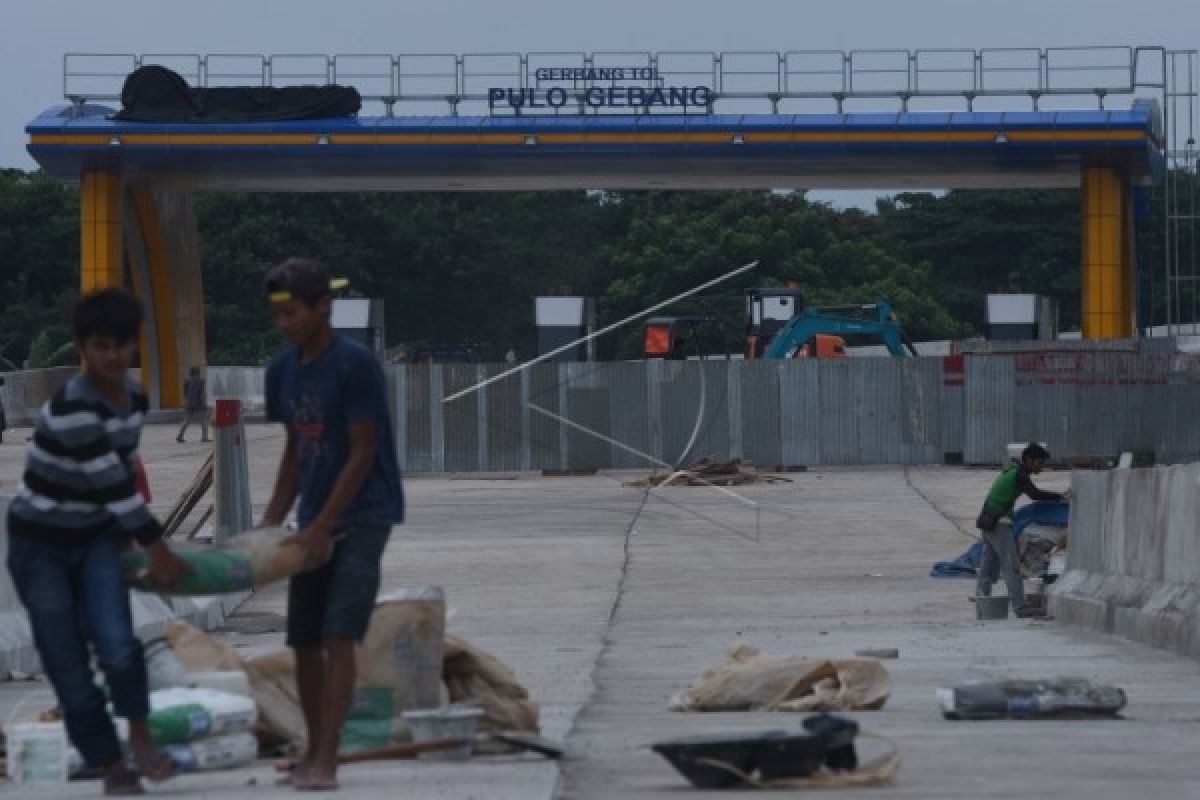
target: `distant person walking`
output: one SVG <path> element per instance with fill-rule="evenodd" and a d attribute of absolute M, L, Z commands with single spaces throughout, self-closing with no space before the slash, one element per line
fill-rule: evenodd
<path fill-rule="evenodd" d="M 183 384 L 183 391 L 185 402 L 185 417 L 176 439 L 178 443 L 183 443 L 186 431 L 190 423 L 200 423 L 202 431 L 202 442 L 210 442 L 205 380 L 202 376 L 199 368 L 194 366 L 189 369 L 189 376 Z"/>

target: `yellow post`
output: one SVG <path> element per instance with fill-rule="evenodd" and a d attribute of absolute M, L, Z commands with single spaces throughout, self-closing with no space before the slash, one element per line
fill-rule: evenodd
<path fill-rule="evenodd" d="M 142 348 L 143 364 L 152 352 L 157 354 L 156 376 L 160 408 L 178 408 L 182 406 L 182 373 L 180 367 L 180 344 L 176 321 L 175 290 L 172 275 L 169 252 L 153 195 L 147 187 L 137 186 L 130 192 L 138 229 L 144 249 L 150 296 L 142 299 L 147 306 L 148 317 L 153 319 L 153 330 L 146 333 L 155 337 L 155 347 L 151 348 L 145 343 Z"/>
<path fill-rule="evenodd" d="M 1082 289 L 1082 332 L 1084 338 L 1104 339 L 1129 337 L 1133 335 L 1133 260 L 1131 233 L 1131 195 L 1126 177 L 1112 167 L 1084 167 L 1081 175 Z"/>
<path fill-rule="evenodd" d="M 118 287 L 124 285 L 123 253 L 121 222 L 121 177 L 114 173 L 90 171 L 83 173 L 81 184 L 81 290 L 85 292 L 103 288 Z"/>

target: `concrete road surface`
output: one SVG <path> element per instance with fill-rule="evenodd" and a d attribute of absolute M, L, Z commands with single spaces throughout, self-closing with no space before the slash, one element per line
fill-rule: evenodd
<path fill-rule="evenodd" d="M 438 476 L 408 479 L 409 523 L 397 529 L 386 556 L 384 590 L 432 582 L 445 586 L 453 616 L 448 627 L 506 660 L 542 705 L 545 734 L 566 740 L 572 756 L 559 764 L 532 757 L 483 758 L 464 765 L 398 761 L 343 769 L 341 796 L 349 798 L 666 798 L 715 796 L 689 789 L 645 744 L 670 735 L 798 726 L 800 714 L 680 714 L 666 710 L 668 698 L 740 643 L 787 655 L 838 656 L 866 647 L 898 647 L 900 659 L 884 662 L 893 680 L 893 695 L 883 711 L 852 714 L 864 728 L 896 740 L 905 755 L 897 783 L 888 789 L 839 791 L 839 798 L 1200 798 L 1200 663 L 1050 622 L 975 622 L 968 582 L 927 578 L 932 561 L 952 558 L 970 543 L 966 531 L 993 474 L 956 468 L 826 470 L 787 476 L 791 482 L 738 488 L 738 499 L 705 488 L 675 488 L 647 494 L 622 485 L 631 473 L 575 478 Z M 949 722 L 939 717 L 934 688 L 969 678 L 1037 677 L 1076 674 L 1125 687 L 1130 701 L 1123 721 Z M 151 791 L 156 796 L 234 799 L 292 797 L 291 789 L 276 788 L 268 761 L 249 769 L 183 777 Z M 165 509 L 191 477 L 203 455 L 198 444 L 175 445 L 173 428 L 151 427 L 144 447 L 157 506 Z M 255 505 L 265 504 L 281 439 L 275 428 L 255 426 L 249 432 Z M 230 625 L 278 628 L 284 587 L 270 587 L 252 596 Z M 44 683 L 0 683 L 0 715 L 47 704 Z M 20 431 L 0 444 L 0 490 L 7 490 L 19 472 Z M 222 633 L 245 653 L 279 648 L 281 633 Z M 42 796 L 99 797 L 98 783 L 75 783 Z M 1065 488 L 1067 475 L 1052 472 L 1041 483 Z"/>

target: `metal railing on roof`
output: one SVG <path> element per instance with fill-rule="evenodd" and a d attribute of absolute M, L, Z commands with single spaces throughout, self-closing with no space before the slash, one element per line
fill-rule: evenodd
<path fill-rule="evenodd" d="M 963 110 L 974 110 L 980 100 L 1020 101 L 1019 105 L 1037 110 L 1050 98 L 1101 109 L 1113 97 L 1133 98 L 1141 89 L 1163 87 L 1164 48 L 1158 47 L 1095 47 L 890 50 L 586 52 L 419 54 L 123 54 L 69 53 L 64 56 L 63 94 L 73 103 L 118 101 L 124 77 L 139 67 L 155 63 L 178 71 L 192 86 L 284 86 L 333 83 L 356 86 L 366 103 L 378 105 L 390 117 L 400 108 L 428 114 L 433 103 L 453 115 L 468 109 L 488 113 L 489 88 L 531 89 L 608 87 L 619 83 L 658 87 L 679 85 L 704 86 L 712 91 L 706 113 L 749 104 L 762 112 L 811 111 L 813 101 L 839 113 L 858 103 L 879 111 L 881 103 L 905 112 L 913 101 L 952 101 Z M 612 112 L 580 105 L 549 112 L 567 114 Z M 619 70 L 647 69 L 642 79 L 612 78 Z M 548 78 L 578 69 L 584 77 Z"/>

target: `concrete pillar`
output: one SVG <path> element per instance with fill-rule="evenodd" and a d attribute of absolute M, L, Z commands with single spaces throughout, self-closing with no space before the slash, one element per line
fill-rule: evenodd
<path fill-rule="evenodd" d="M 183 371 L 180 365 L 180 339 L 176 313 L 177 301 L 169 251 L 153 195 L 147 187 L 133 187 L 129 193 L 129 221 L 126 226 L 127 242 L 134 288 L 143 302 L 146 313 L 146 323 L 143 329 L 141 350 L 142 380 L 148 389 L 152 404 L 160 408 L 179 408 L 183 405 L 182 390 Z"/>
<path fill-rule="evenodd" d="M 206 338 L 204 297 L 198 228 L 190 192 L 155 188 L 152 192 L 165 258 L 156 279 L 156 305 L 161 302 L 175 317 L 175 338 L 174 344 L 179 373 L 173 384 L 179 384 L 188 367 L 197 366 L 203 370 L 206 364 Z M 261 288 L 255 284 L 249 290 L 257 293 Z M 166 342 L 160 329 L 160 347 Z M 159 298 L 159 287 L 163 287 L 164 296 Z M 164 386 L 169 377 L 164 371 Z"/>
<path fill-rule="evenodd" d="M 133 274 L 132 289 L 141 299 L 147 316 L 140 343 L 144 380 L 153 403 L 160 408 L 179 408 L 182 404 L 182 381 L 186 367 L 206 365 L 204 302 L 197 227 L 190 193 L 135 186 L 126 194 L 120 174 L 92 170 L 81 175 L 81 292 L 125 286 L 125 256 L 128 251 Z"/>
<path fill-rule="evenodd" d="M 1082 329 L 1084 338 L 1103 339 L 1131 337 L 1134 331 L 1133 260 L 1131 228 L 1131 194 L 1127 179 L 1119 170 L 1109 167 L 1084 167 L 1081 174 L 1082 290 Z"/>

